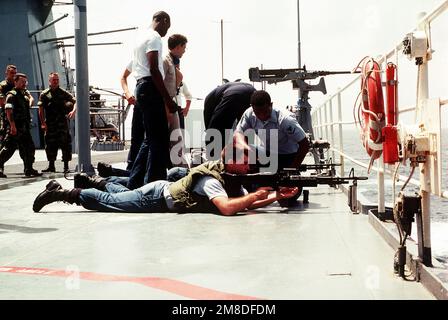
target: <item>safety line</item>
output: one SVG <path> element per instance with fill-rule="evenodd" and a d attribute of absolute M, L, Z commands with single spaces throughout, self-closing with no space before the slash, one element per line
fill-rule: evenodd
<path fill-rule="evenodd" d="M 219 291 L 191 284 L 181 281 L 166 278 L 152 277 L 135 277 L 86 272 L 71 271 L 43 268 L 34 268 L 11 266 L 0 266 L 0 272 L 5 273 L 22 274 L 26 275 L 45 276 L 62 277 L 67 278 L 72 277 L 76 277 L 83 280 L 92 281 L 115 282 L 124 282 L 137 283 L 149 287 L 176 294 L 188 298 L 202 300 L 259 300 L 260 298 L 229 293 Z"/>

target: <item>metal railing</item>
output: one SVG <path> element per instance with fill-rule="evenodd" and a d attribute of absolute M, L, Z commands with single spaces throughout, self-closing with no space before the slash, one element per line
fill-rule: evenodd
<path fill-rule="evenodd" d="M 321 105 L 312 111 L 313 126 L 317 136 L 329 140 L 332 146 L 330 150 L 334 160 L 336 154 L 339 155 L 341 165 L 340 170 L 341 177 L 345 172 L 345 161 L 348 160 L 360 167 L 364 168 L 368 168 L 368 162 L 359 161 L 352 156 L 344 152 L 344 126 L 355 124 L 355 121 L 343 121 L 342 99 L 342 95 L 354 88 L 353 85 L 359 85 L 361 75 L 359 75 L 341 89 L 331 96 Z M 429 50 L 428 51 L 429 58 L 418 70 L 417 80 L 418 86 L 416 94 L 416 106 L 404 106 L 398 109 L 398 113 L 401 114 L 412 112 L 424 112 L 423 100 L 428 99 L 428 89 L 429 85 L 428 68 L 427 66 L 431 59 L 432 50 L 431 37 L 431 23 L 444 12 L 448 9 L 448 1 L 444 1 L 441 5 L 434 9 L 431 13 L 427 14 L 418 22 L 416 30 L 424 30 L 428 37 Z M 436 192 L 430 187 L 428 182 L 431 178 L 430 172 L 429 159 L 424 164 L 420 164 L 420 179 L 410 179 L 409 183 L 419 187 L 422 198 L 422 208 L 425 249 L 429 247 L 429 264 L 431 263 L 430 242 L 430 193 L 438 197 L 448 199 L 448 190 L 442 190 L 442 188 L 436 188 Z M 385 167 L 382 156 L 377 161 L 377 166 L 371 169 L 377 172 L 378 212 L 385 212 L 385 174 L 389 174 L 393 180 L 395 166 L 386 165 Z M 403 46 L 401 40 L 392 50 L 376 59 L 383 71 L 388 61 L 394 61 L 398 66 L 398 62 Z M 436 168 L 436 177 L 432 177 L 441 183 L 442 180 L 442 170 Z M 448 103 L 448 100 L 439 97 L 439 107 L 441 108 Z M 335 147 L 335 132 L 337 132 L 339 140 L 338 147 Z M 440 153 L 436 160 L 440 163 L 443 161 L 442 157 Z M 408 177 L 403 175 L 399 175 L 400 179 L 406 180 Z M 440 123 L 439 121 L 437 132 L 441 133 Z M 337 117 L 333 116 L 337 111 Z"/>
<path fill-rule="evenodd" d="M 118 135 L 121 141 L 126 141 L 126 136 L 125 123 L 129 109 L 129 107 L 126 107 L 126 99 L 122 96 L 118 98 L 118 101 L 114 99 L 89 99 L 90 106 L 89 106 L 91 121 L 96 122 L 95 118 L 104 116 L 108 118 L 101 121 L 106 121 L 110 120 L 112 122 L 116 122 L 118 129 Z M 34 100 L 34 104 L 33 108 L 37 110 L 37 104 L 39 96 L 42 90 L 28 90 L 33 96 Z M 90 128 L 91 133 L 95 130 L 99 131 L 106 130 L 110 130 L 110 128 Z M 112 96 L 116 97 L 117 95 L 102 94 L 105 96 Z M 40 120 L 37 118 L 35 123 L 39 123 Z M 75 134 L 72 138 L 76 139 Z M 96 104 L 99 107 L 95 107 Z"/>

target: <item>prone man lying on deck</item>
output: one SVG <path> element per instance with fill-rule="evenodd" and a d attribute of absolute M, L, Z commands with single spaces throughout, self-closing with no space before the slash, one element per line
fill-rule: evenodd
<path fill-rule="evenodd" d="M 223 151 L 221 160 L 210 161 L 191 169 L 187 175 L 179 180 L 171 183 L 165 180 L 154 181 L 134 190 L 130 190 L 120 184 L 86 177 L 88 182 L 83 185 L 97 187 L 86 189 L 76 188 L 69 190 L 63 189 L 59 183 L 53 180 L 48 183 L 45 190 L 36 197 L 33 206 L 34 212 L 39 212 L 45 205 L 58 201 L 63 201 L 71 204 L 75 203 L 87 209 L 105 212 L 155 213 L 162 212 L 207 212 L 225 215 L 233 215 L 240 211 L 263 207 L 278 200 L 290 198 L 296 195 L 298 191 L 297 187 L 282 188 L 273 192 L 271 187 L 260 187 L 256 191 L 249 193 L 240 186 L 232 185 L 224 180 L 224 172 L 236 174 L 245 174 L 249 172 L 249 161 L 247 153 L 227 147 Z"/>

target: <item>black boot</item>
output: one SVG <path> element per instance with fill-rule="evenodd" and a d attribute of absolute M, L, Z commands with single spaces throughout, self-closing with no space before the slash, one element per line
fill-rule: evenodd
<path fill-rule="evenodd" d="M 64 161 L 64 170 L 63 168 L 64 171 L 62 172 L 67 173 L 70 171 L 68 164 L 68 161 Z"/>
<path fill-rule="evenodd" d="M 25 169 L 25 176 L 28 177 L 42 176 L 42 173 L 40 173 L 36 170 L 31 167 L 32 168 Z"/>
<path fill-rule="evenodd" d="M 49 161 L 49 166 L 45 169 L 41 171 L 43 172 L 56 172 L 55 166 L 55 162 L 53 161 Z"/>
<path fill-rule="evenodd" d="M 67 190 L 62 188 L 59 183 L 58 184 L 55 180 L 51 180 L 49 184 L 47 184 L 47 188 L 37 196 L 33 204 L 33 211 L 38 212 L 46 205 L 58 201 L 63 201 L 71 204 L 76 203 L 78 204 L 79 199 L 79 195 L 82 189 L 75 189 Z"/>
<path fill-rule="evenodd" d="M 97 166 L 98 174 L 102 177 L 107 177 L 112 176 L 112 166 L 109 164 L 102 162 L 98 162 Z"/>
<path fill-rule="evenodd" d="M 52 191 L 53 190 L 58 190 L 62 189 L 62 186 L 55 180 L 51 180 L 46 186 L 46 190 Z"/>
<path fill-rule="evenodd" d="M 89 176 L 85 173 L 77 173 L 74 177 L 74 188 L 86 189 L 90 188 L 94 188 L 103 191 L 107 190 L 106 189 L 105 187 L 107 183 L 107 181 L 101 177 L 97 176 L 93 176 L 91 177 Z"/>

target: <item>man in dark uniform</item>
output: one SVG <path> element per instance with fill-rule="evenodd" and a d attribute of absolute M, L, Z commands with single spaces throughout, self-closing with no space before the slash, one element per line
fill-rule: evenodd
<path fill-rule="evenodd" d="M 7 121 L 6 134 L 0 154 L 0 167 L 3 168 L 5 162 L 11 158 L 17 148 L 19 148 L 20 155 L 23 160 L 25 168 L 25 175 L 28 177 L 41 175 L 38 171 L 33 168 L 35 148 L 30 131 L 30 123 L 31 119 L 30 112 L 30 93 L 26 90 L 27 80 L 27 75 L 20 73 L 16 73 L 14 80 L 14 88 L 7 93 L 5 107 Z M 0 177 L 7 178 L 2 169 L 0 171 Z"/>
<path fill-rule="evenodd" d="M 221 143 L 220 147 L 217 145 L 218 149 L 222 149 L 225 144 L 225 129 L 232 129 L 235 120 L 239 121 L 244 111 L 250 107 L 250 98 L 255 89 L 251 84 L 239 82 L 228 82 L 216 88 L 207 95 L 204 102 L 204 119 L 205 129 L 217 129 L 221 135 L 221 140 L 215 141 L 213 143 Z M 212 141 L 205 141 L 208 144 Z"/>
<path fill-rule="evenodd" d="M 14 88 L 14 78 L 17 72 L 16 66 L 12 65 L 7 65 L 5 72 L 5 80 L 0 82 L 0 149 L 1 151 L 6 134 L 6 114 L 4 109 L 6 96 L 7 93 Z M 4 172 L 4 167 L 0 168 L 1 172 Z"/>
<path fill-rule="evenodd" d="M 72 142 L 69 130 L 68 119 L 73 119 L 76 112 L 75 100 L 71 94 L 65 90 L 59 87 L 59 77 L 58 73 L 53 72 L 49 74 L 49 87 L 40 93 L 38 105 L 39 107 L 39 116 L 41 123 L 41 127 L 45 134 L 45 141 L 46 145 L 45 149 L 49 166 L 41 172 L 55 172 L 55 162 L 59 147 L 62 152 L 62 160 L 64 164 L 64 173 L 69 171 L 68 163 L 72 158 Z"/>

